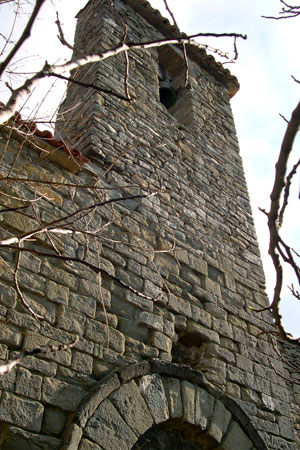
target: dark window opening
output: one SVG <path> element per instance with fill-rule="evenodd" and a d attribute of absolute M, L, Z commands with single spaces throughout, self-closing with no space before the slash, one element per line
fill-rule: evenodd
<path fill-rule="evenodd" d="M 173 106 L 176 102 L 177 98 L 177 92 L 175 88 L 173 86 L 171 77 L 167 70 L 163 65 L 159 65 L 159 88 L 160 102 L 168 109 Z"/>
<path fill-rule="evenodd" d="M 206 344 L 200 337 L 192 333 L 184 333 L 178 340 L 177 342 L 173 344 L 172 353 L 172 362 L 182 364 L 188 365 L 196 368 L 204 356 Z"/>
<path fill-rule="evenodd" d="M 166 45 L 157 49 L 158 57 L 158 67 L 159 97 L 160 101 L 166 108 L 171 115 L 176 118 L 178 122 L 188 127 L 193 126 L 195 117 L 193 101 L 192 100 L 192 93 L 190 85 L 185 86 L 186 65 L 181 50 L 178 48 Z M 190 77 L 192 73 L 192 65 L 190 65 L 189 69 Z"/>

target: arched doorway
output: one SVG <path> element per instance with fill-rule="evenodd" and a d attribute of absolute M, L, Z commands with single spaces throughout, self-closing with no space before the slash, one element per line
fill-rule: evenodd
<path fill-rule="evenodd" d="M 63 450 L 110 450 L 114 448 L 121 450 L 231 450 L 235 449 L 252 450 L 267 450 L 267 446 L 252 424 L 250 419 L 234 400 L 219 391 L 206 382 L 201 373 L 186 366 L 158 361 L 148 361 L 128 367 L 112 374 L 92 389 L 89 395 L 79 408 L 66 432 Z"/>

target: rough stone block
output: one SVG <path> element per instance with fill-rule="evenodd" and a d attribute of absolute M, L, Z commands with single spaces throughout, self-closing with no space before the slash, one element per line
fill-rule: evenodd
<path fill-rule="evenodd" d="M 190 424 L 194 424 L 195 422 L 195 398 L 196 394 L 195 387 L 194 385 L 187 381 L 182 381 L 181 384 L 182 399 L 183 407 L 183 412 L 184 420 Z"/>
<path fill-rule="evenodd" d="M 85 438 L 84 438 L 80 441 L 79 450 L 102 450 L 104 449 L 93 442 Z M 74 449 L 74 445 L 72 442 L 69 447 L 63 450 L 72 450 Z"/>
<path fill-rule="evenodd" d="M 96 300 L 93 299 L 89 297 L 72 293 L 71 294 L 69 303 L 70 307 L 92 318 L 96 317 L 95 316 L 96 308 Z"/>
<path fill-rule="evenodd" d="M 117 449 L 120 450 L 127 450 L 133 446 L 137 439 L 137 437 L 128 425 L 124 421 L 110 401 L 107 399 L 101 403 L 87 424 L 85 431 L 85 436 L 92 439 L 95 442 L 99 442 L 105 450 Z"/>
<path fill-rule="evenodd" d="M 87 321 L 86 330 L 85 334 L 86 338 L 105 346 L 108 344 L 111 349 L 119 353 L 123 354 L 125 350 L 125 338 L 123 334 L 111 327 L 108 327 L 100 322 L 95 320 L 89 319 Z"/>
<path fill-rule="evenodd" d="M 163 333 L 167 336 L 171 338 L 174 336 L 175 329 L 174 324 L 174 319 L 173 317 L 173 321 L 165 320 L 164 323 L 164 328 Z"/>
<path fill-rule="evenodd" d="M 18 347 L 20 345 L 22 338 L 22 334 L 16 330 L 12 328 L 5 325 L 1 324 L 0 331 L 0 341 L 13 347 L 14 348 Z"/>
<path fill-rule="evenodd" d="M 205 341 L 212 342 L 214 342 L 218 344 L 220 343 L 220 339 L 218 333 L 197 323 L 190 321 L 188 321 L 187 326 L 187 332 L 193 334 L 197 337 Z"/>
<path fill-rule="evenodd" d="M 56 303 L 61 303 L 59 304 L 67 305 L 68 304 L 70 292 L 68 287 L 50 280 L 51 281 L 47 281 L 46 286 L 46 295 L 48 298 Z"/>
<path fill-rule="evenodd" d="M 57 322 L 57 326 L 62 329 L 82 336 L 84 332 L 84 325 L 86 319 L 84 315 L 70 308 L 63 306 L 59 307 L 59 312 Z"/>
<path fill-rule="evenodd" d="M 153 375 L 145 375 L 139 382 L 139 387 L 154 420 L 156 424 L 163 422 L 169 418 L 169 413 L 167 401 L 161 377 L 155 374 Z"/>
<path fill-rule="evenodd" d="M 182 408 L 181 389 L 181 385 L 179 380 L 175 378 L 164 377 L 162 378 L 167 399 L 169 408 L 170 418 L 181 418 L 183 414 L 182 413 Z"/>
<path fill-rule="evenodd" d="M 41 260 L 37 257 L 31 254 L 28 254 L 22 253 L 22 257 L 20 259 L 20 266 L 24 267 L 29 270 L 35 273 L 39 273 L 41 268 Z"/>
<path fill-rule="evenodd" d="M 115 374 L 104 379 L 100 384 L 96 384 L 89 392 L 84 401 L 79 408 L 75 418 L 76 422 L 82 427 L 84 427 L 89 419 L 94 413 L 102 401 L 106 398 L 115 390 L 120 387 L 120 383 L 118 378 L 116 374 Z"/>
<path fill-rule="evenodd" d="M 124 385 L 110 396 L 110 399 L 121 415 L 123 419 L 131 428 L 135 433 L 138 436 L 142 434 L 150 428 L 153 424 L 153 420 L 145 401 L 141 395 L 138 387 L 134 381 L 130 381 Z"/>
<path fill-rule="evenodd" d="M 78 284 L 77 279 L 76 277 L 65 270 L 64 270 L 60 268 L 56 265 L 55 266 L 50 265 L 48 261 L 44 261 L 41 268 L 41 273 L 46 276 L 46 277 L 51 279 L 66 286 L 75 291 L 77 291 Z"/>
<path fill-rule="evenodd" d="M 164 326 L 162 317 L 152 313 L 143 311 L 137 314 L 137 323 L 153 330 L 159 331 L 162 332 Z"/>
<path fill-rule="evenodd" d="M 215 399 L 205 390 L 199 387 L 196 387 L 195 406 L 195 424 L 200 427 L 201 430 L 206 430 L 213 414 L 214 405 Z"/>
<path fill-rule="evenodd" d="M 43 347 L 47 347 L 50 345 L 60 345 L 61 342 L 56 341 L 44 336 L 32 334 L 26 334 L 24 342 L 24 349 L 29 351 L 38 348 Z M 54 352 L 50 352 L 40 356 L 42 358 L 48 359 L 53 361 L 67 366 L 71 363 L 71 350 L 63 350 L 65 351 Z M 70 338 L 64 342 L 71 342 Z M 40 363 L 36 363 L 41 369 Z M 25 362 L 26 364 L 26 359 Z"/>
<path fill-rule="evenodd" d="M 26 368 L 37 372 L 43 375 L 45 375 L 51 377 L 55 376 L 57 368 L 57 363 L 53 362 L 46 361 L 34 356 L 27 356 L 26 358 L 22 360 L 21 365 L 22 366 Z"/>
<path fill-rule="evenodd" d="M 93 357 L 84 353 L 76 351 L 73 350 L 72 362 L 71 365 L 72 369 L 73 369 L 79 372 L 90 375 L 92 373 L 93 369 Z"/>
<path fill-rule="evenodd" d="M 15 289 L 11 287 L 8 287 L 2 284 L 0 284 L 0 295 L 1 303 L 10 308 L 14 308 L 16 304 L 17 298 L 17 294 Z"/>
<path fill-rule="evenodd" d="M 6 345 L 2 344 L 0 344 L 0 359 L 4 360 L 7 359 L 8 353 L 8 347 Z"/>
<path fill-rule="evenodd" d="M 144 311 L 147 311 L 152 312 L 153 310 L 153 301 L 148 299 L 146 299 L 131 292 L 127 290 L 125 292 L 125 300 L 135 306 Z"/>
<path fill-rule="evenodd" d="M 26 431 L 24 429 L 18 428 L 14 426 L 9 426 L 6 434 L 5 435 L 5 443 L 2 443 L 1 448 L 3 450 L 35 449 L 60 450 L 62 441 L 53 436 L 49 436 L 42 434 L 34 432 Z"/>
<path fill-rule="evenodd" d="M 192 317 L 191 308 L 191 307 L 190 303 L 180 298 L 175 296 L 174 294 L 170 294 L 169 297 L 169 306 L 170 310 L 174 312 L 182 315 L 186 317 Z"/>
<path fill-rule="evenodd" d="M 241 449 L 246 450 L 250 450 L 252 447 L 252 443 L 236 422 L 232 422 L 230 426 L 225 438 L 223 439 L 222 444 L 222 449 L 226 450 Z"/>
<path fill-rule="evenodd" d="M 196 256 L 190 253 L 189 256 L 189 264 L 192 269 L 202 274 L 207 276 L 208 274 L 208 267 L 207 262 L 203 260 L 200 256 Z"/>
<path fill-rule="evenodd" d="M 150 338 L 150 344 L 160 350 L 164 351 L 169 354 L 170 354 L 172 347 L 172 340 L 163 334 L 157 331 L 152 331 Z"/>
<path fill-rule="evenodd" d="M 14 392 L 15 388 L 16 372 L 16 368 L 15 368 L 10 371 L 10 372 L 2 374 L 0 377 L 0 390 L 6 391 L 10 391 Z"/>
<path fill-rule="evenodd" d="M 208 429 L 208 435 L 212 437 L 219 443 L 220 443 L 227 429 L 231 419 L 231 414 L 218 399 L 216 401 L 214 406 L 214 410 L 211 422 Z"/>
<path fill-rule="evenodd" d="M 43 433 L 53 435 L 59 436 L 62 432 L 64 429 L 66 423 L 67 417 L 59 408 L 46 407 L 45 410 L 43 422 L 43 427 L 42 429 Z"/>
<path fill-rule="evenodd" d="M 0 413 L 0 420 L 11 423 L 31 431 L 39 432 L 41 430 L 42 420 L 44 408 L 40 403 L 30 400 L 26 400 L 4 392 L 2 396 L 1 402 Z"/>
<path fill-rule="evenodd" d="M 41 395 L 42 377 L 38 375 L 31 374 L 31 372 L 26 369 L 19 367 L 17 376 L 16 385 L 16 393 L 38 400 L 41 400 Z"/>
<path fill-rule="evenodd" d="M 74 384 L 69 384 L 56 379 L 45 378 L 43 382 L 42 391 L 42 400 L 50 405 L 57 406 L 61 408 L 66 411 L 75 411 L 80 403 L 86 395 L 86 391 L 79 386 Z"/>
<path fill-rule="evenodd" d="M 287 417 L 280 417 L 279 416 L 278 421 L 280 436 L 286 439 L 288 439 L 292 441 L 295 438 L 294 429 L 293 423 L 291 419 Z"/>

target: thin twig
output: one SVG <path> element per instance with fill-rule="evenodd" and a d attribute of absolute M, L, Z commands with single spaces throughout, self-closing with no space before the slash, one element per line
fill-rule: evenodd
<path fill-rule="evenodd" d="M 60 41 L 62 44 L 63 45 L 67 46 L 70 50 L 74 51 L 74 47 L 67 42 L 64 36 L 64 35 L 61 24 L 59 19 L 59 15 L 57 10 L 56 13 L 56 15 L 57 19 L 55 23 L 57 25 L 59 33 L 57 36 Z"/>
<path fill-rule="evenodd" d="M 68 350 L 74 346 L 75 346 L 79 339 L 78 336 L 69 344 L 53 345 L 51 345 L 46 347 L 42 347 L 36 348 L 32 350 L 28 350 L 20 353 L 20 355 L 16 358 L 9 360 L 4 364 L 0 366 L 0 375 L 2 375 L 9 372 L 26 357 L 41 354 L 45 354 L 53 352 L 64 351 Z"/>
<path fill-rule="evenodd" d="M 116 276 L 111 274 L 107 271 L 87 261 L 80 258 L 60 255 L 53 253 L 44 252 L 33 248 L 26 248 L 24 247 L 20 248 L 12 245 L 8 245 L 7 247 L 15 250 L 19 250 L 21 252 L 30 252 L 30 253 L 45 257 L 54 258 L 59 260 L 63 260 L 65 262 L 76 262 L 85 266 L 93 270 L 96 274 L 100 273 L 106 277 L 111 279 L 119 284 L 126 289 L 132 292 L 138 296 L 149 300 L 156 301 L 160 296 L 160 294 L 156 297 L 147 296 L 131 286 L 122 281 L 121 279 Z"/>
<path fill-rule="evenodd" d="M 171 38 L 160 40 L 149 41 L 138 43 L 133 42 L 129 43 L 122 43 L 115 47 L 100 54 L 93 55 L 89 55 L 72 60 L 60 65 L 50 65 L 46 62 L 43 68 L 32 77 L 26 80 L 25 84 L 14 90 L 6 105 L 0 108 L 0 123 L 6 123 L 13 115 L 17 111 L 19 103 L 23 96 L 30 93 L 32 90 L 39 82 L 43 78 L 60 75 L 64 73 L 85 65 L 101 61 L 126 51 L 138 49 L 146 49 L 160 47 L 168 44 L 171 45 L 185 44 L 194 46 L 198 48 L 207 49 L 212 47 L 198 43 L 192 39 L 202 36 L 219 37 L 239 37 L 243 39 L 247 39 L 246 35 L 234 33 L 199 33 L 185 37 Z M 214 49 L 218 54 L 222 55 L 221 51 Z"/>
<path fill-rule="evenodd" d="M 183 43 L 183 52 L 185 64 L 185 81 L 184 86 L 185 88 L 188 84 L 189 74 L 189 67 L 187 55 L 186 45 L 187 44 Z M 168 12 L 172 18 L 175 28 L 176 26 L 178 37 L 182 36 L 181 35 L 181 33 L 177 23 L 175 17 L 173 13 L 170 9 L 168 5 L 167 0 L 163 0 L 165 5 L 165 7 Z"/>
<path fill-rule="evenodd" d="M 26 40 L 30 37 L 32 28 L 33 25 L 45 0 L 36 0 L 35 6 L 27 24 L 21 36 L 18 41 L 14 46 L 9 54 L 6 58 L 0 65 L 0 77 L 1 77 L 6 68 L 15 55 Z"/>
<path fill-rule="evenodd" d="M 286 178 L 286 182 L 284 190 L 284 198 L 283 203 L 281 209 L 279 213 L 279 217 L 278 221 L 280 226 L 282 225 L 284 213 L 288 203 L 288 200 L 290 192 L 290 188 L 293 176 L 295 175 L 300 164 L 300 158 L 298 161 L 293 167 L 289 174 Z"/>

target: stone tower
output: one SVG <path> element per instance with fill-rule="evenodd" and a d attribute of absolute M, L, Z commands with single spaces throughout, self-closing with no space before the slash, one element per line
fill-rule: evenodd
<path fill-rule="evenodd" d="M 68 222 L 74 233 L 60 239 L 60 251 L 70 259 L 66 261 L 45 255 L 48 240 L 40 238 L 34 243 L 35 253 L 24 254 L 20 263 L 23 269 L 20 285 L 31 306 L 46 315 L 45 325 L 39 326 L 17 300 L 10 276 L 1 278 L 4 324 L 0 332 L 2 359 L 13 350 L 26 350 L 50 343 L 67 343 L 79 335 L 79 341 L 68 351 L 25 358 L 18 367 L 0 379 L 3 391 L 0 401 L 1 441 L 3 449 L 17 449 L 146 450 L 230 450 L 297 449 L 299 390 L 290 382 L 292 375 L 265 332 L 273 329 L 269 311 L 255 313 L 251 310 L 268 306 L 263 272 L 229 99 L 238 91 L 238 82 L 232 75 L 203 50 L 188 46 L 189 82 L 184 88 L 185 60 L 180 46 L 167 45 L 149 49 L 130 50 L 128 87 L 132 102 L 125 100 L 126 61 L 124 53 L 73 71 L 72 77 L 82 84 L 70 83 L 60 114 L 57 137 L 90 159 L 76 175 L 67 171 L 75 156 L 62 163 L 62 156 L 51 161 L 38 157 L 31 143 L 26 142 L 17 163 L 32 177 L 32 173 L 57 182 L 43 191 L 46 197 L 40 207 L 42 220 L 70 214 L 81 208 L 76 224 Z M 125 22 L 130 42 L 145 42 L 177 37 L 177 30 L 144 0 L 117 0 L 112 3 L 107 0 L 91 0 L 78 16 L 74 56 L 100 53 L 117 45 L 123 37 Z M 26 217 L 12 223 L 8 212 L 4 217 L 5 230 L 19 230 L 20 234 L 34 226 Z M 165 79 L 172 80 L 172 102 L 167 104 L 160 89 Z M 23 196 L 30 195 L 31 184 L 20 187 Z M 100 91 L 85 87 L 82 83 L 98 86 Z M 7 264 L 13 266 L 12 259 L 4 252 Z M 10 152 L 18 150 L 17 140 Z"/>

